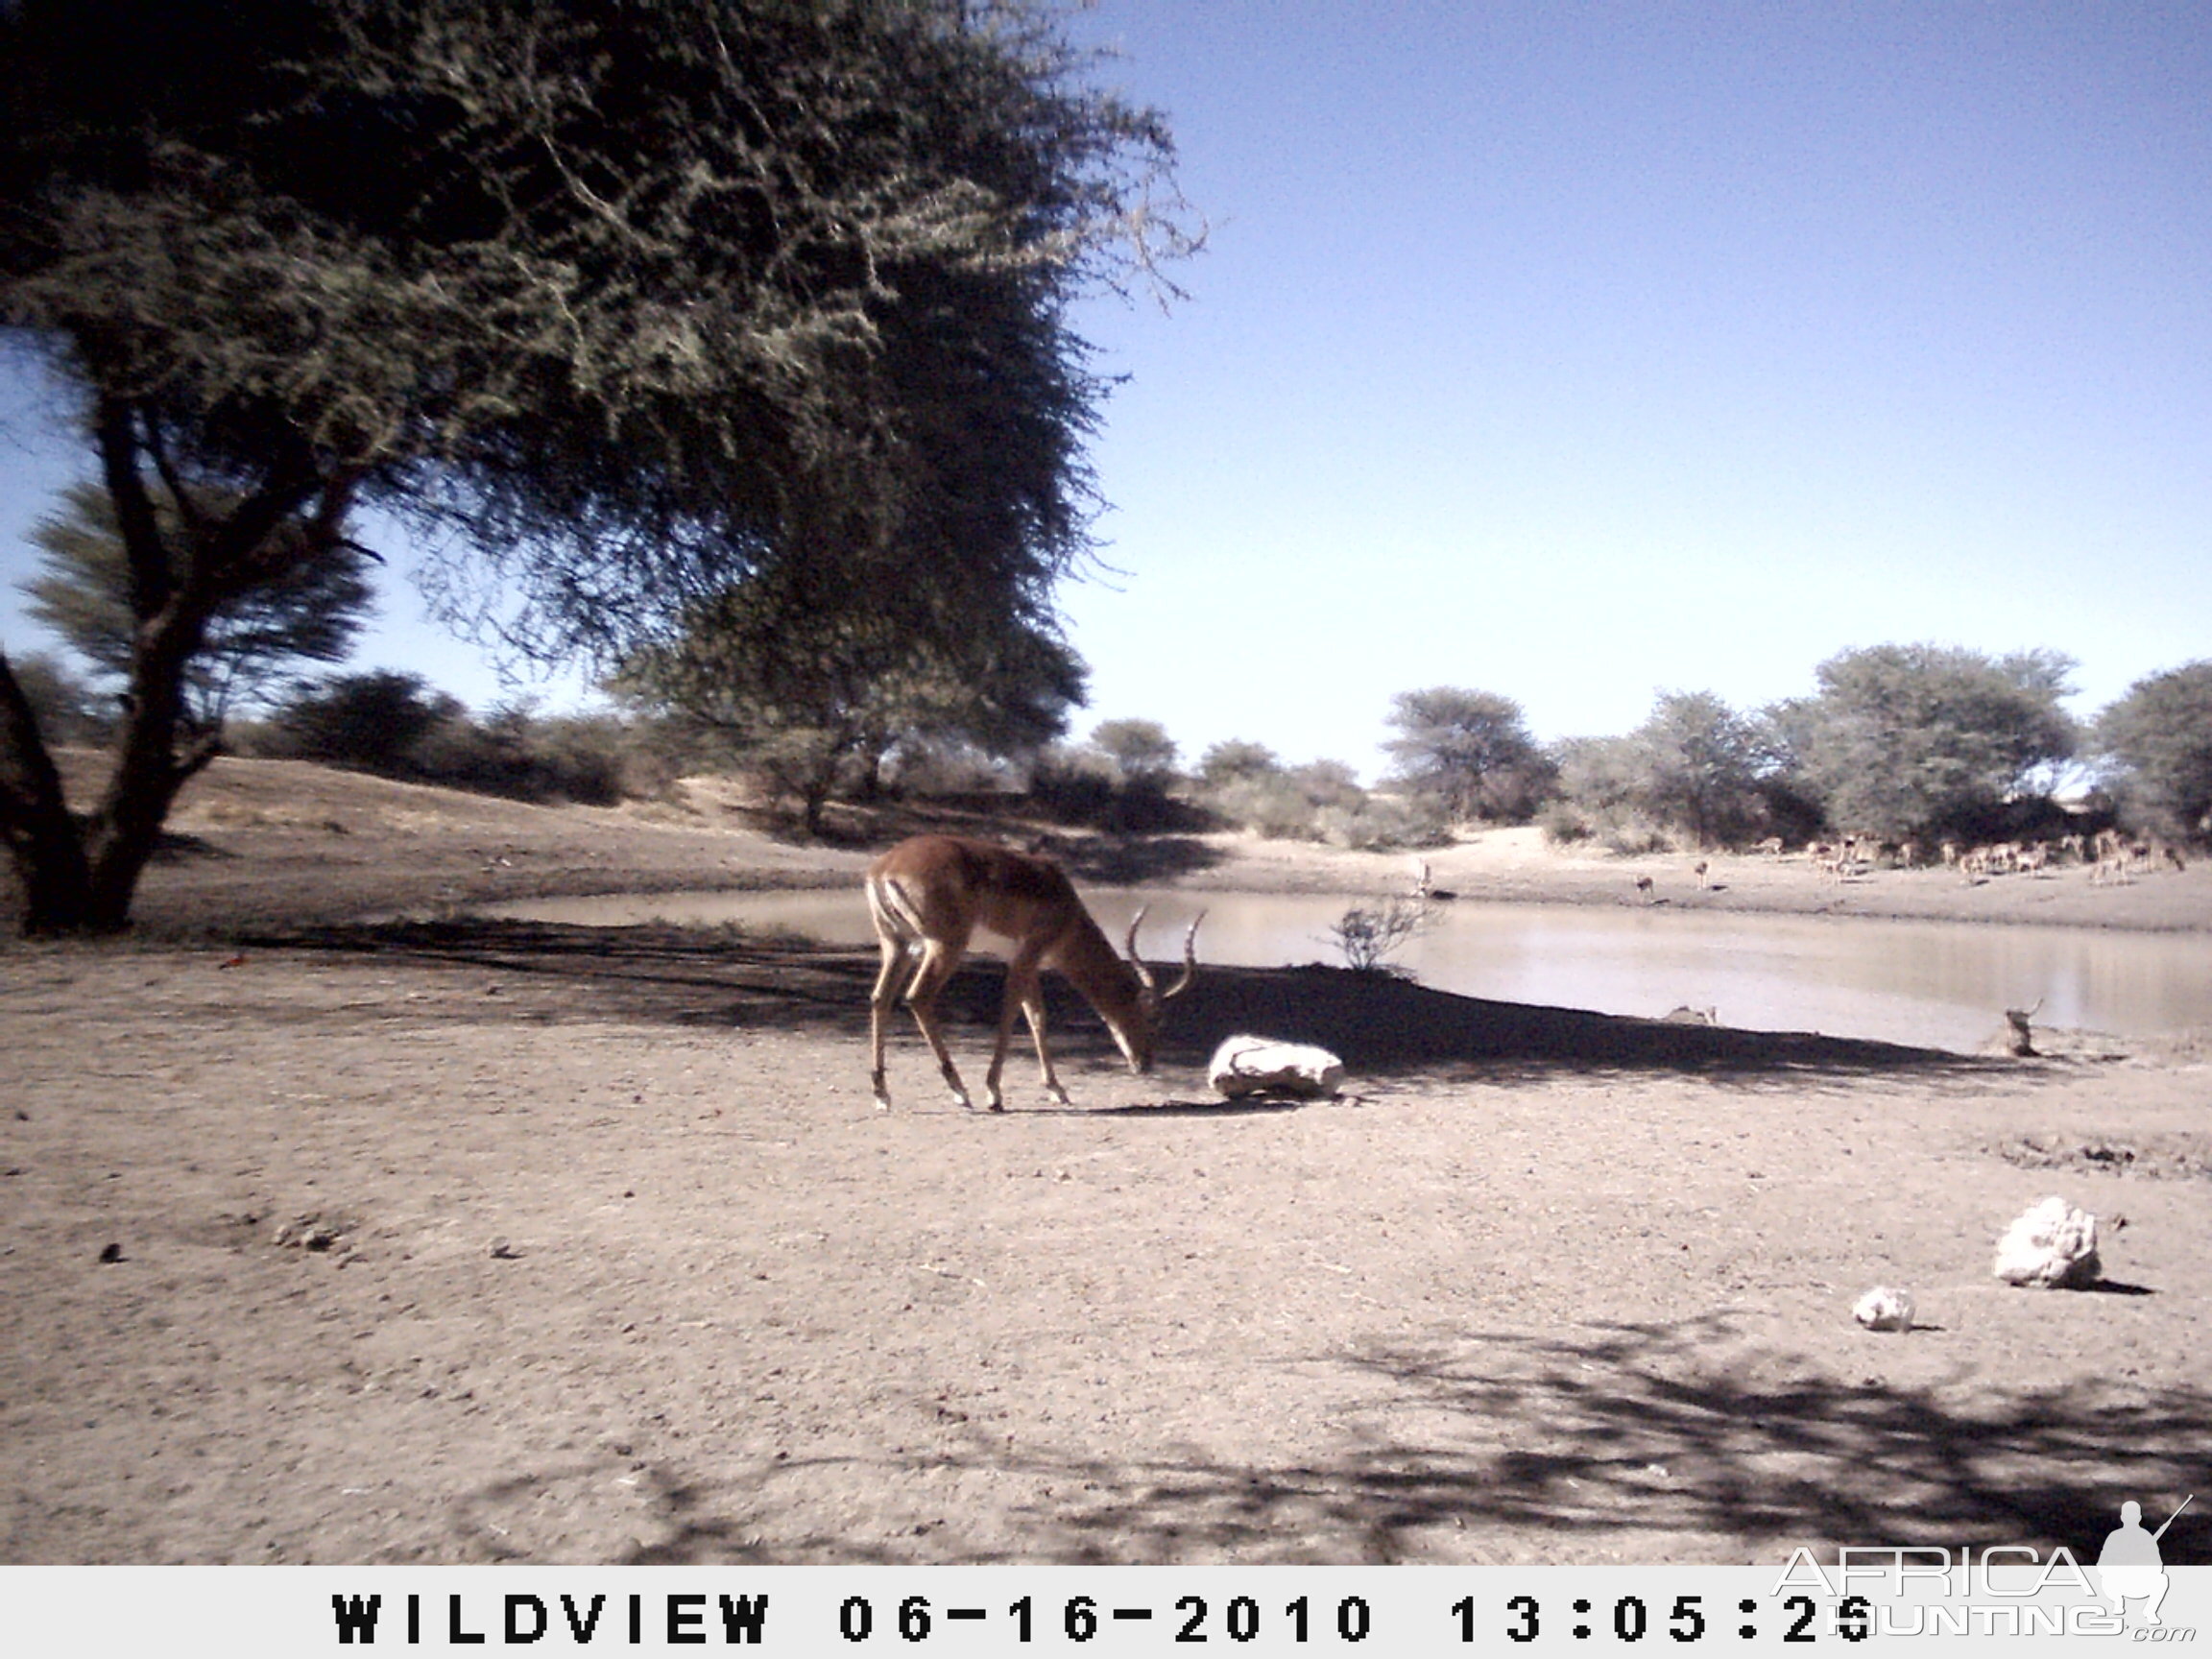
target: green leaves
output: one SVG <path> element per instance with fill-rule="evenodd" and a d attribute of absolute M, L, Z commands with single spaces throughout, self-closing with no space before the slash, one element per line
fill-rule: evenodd
<path fill-rule="evenodd" d="M 422 523 L 456 559 L 479 556 L 524 597 L 516 641 L 539 655 L 616 655 L 680 609 L 780 557 L 843 558 L 857 541 L 903 552 L 906 583 L 1033 604 L 1085 549 L 1093 501 L 1079 453 L 1104 392 L 1061 319 L 1068 299 L 1195 243 L 1175 226 L 1166 132 L 1157 117 L 1090 86 L 1044 10 L 944 0 L 681 0 L 595 8 L 499 0 L 180 0 L 147 29 L 141 8 L 80 0 L 24 0 L 0 15 L 0 320 L 56 341 L 86 388 L 158 421 L 186 481 L 245 487 L 298 466 Z M 831 501 L 840 532 L 817 533 Z"/>
<path fill-rule="evenodd" d="M 1829 824 L 1842 832 L 1868 831 L 1891 840 L 1979 833 L 2011 797 L 2033 789 L 2036 770 L 2055 766 L 2072 757 L 2078 739 L 2074 724 L 2060 705 L 2073 663 L 2056 653 L 2038 650 L 1997 659 L 1959 647 L 1890 644 L 1844 652 L 1818 666 L 1816 695 L 1779 707 L 1774 715 L 1794 769 L 1824 804 Z"/>
<path fill-rule="evenodd" d="M 217 593 L 201 644 L 185 667 L 186 694 L 194 726 L 212 730 L 231 706 L 267 699 L 300 661 L 338 661 L 348 654 L 372 607 L 373 595 L 366 574 L 370 557 L 354 544 L 296 518 L 280 524 L 251 567 L 197 573 Z M 64 493 L 62 510 L 37 522 L 31 537 L 41 552 L 42 571 L 22 586 L 32 601 L 27 611 L 106 676 L 128 683 L 141 616 L 133 596 L 131 565 L 108 494 L 93 486 L 78 485 Z M 159 549 L 177 565 L 166 586 L 173 590 L 194 578 L 183 566 L 209 539 L 208 527 L 238 505 L 221 498 L 195 503 L 196 527 L 164 492 L 155 501 Z"/>
<path fill-rule="evenodd" d="M 1440 686 L 1396 694 L 1386 723 L 1400 734 L 1382 746 L 1398 762 L 1393 781 L 1410 794 L 1431 803 L 1454 819 L 1527 820 L 1549 787 L 1554 771 L 1527 731 L 1520 704 L 1497 693 Z"/>
<path fill-rule="evenodd" d="M 842 663 L 932 653 L 965 670 L 962 640 L 1050 626 L 1051 587 L 1088 549 L 1095 501 L 1081 454 L 1105 391 L 1064 316 L 1085 287 L 1156 280 L 1161 256 L 1187 252 L 1161 119 L 1091 85 L 1043 0 L 638 0 L 623 6 L 490 0 L 10 0 L 0 23 L 0 325 L 32 335 L 81 392 L 132 569 L 132 681 L 119 773 L 89 834 L 115 852 L 97 925 L 114 926 L 177 781 L 211 748 L 175 761 L 184 671 L 217 605 L 305 567 L 282 527 L 306 522 L 325 546 L 355 506 L 380 506 L 421 533 L 429 585 L 458 621 L 488 613 L 520 652 L 614 664 L 687 632 L 719 597 L 787 570 L 877 601 L 876 638 L 835 641 Z M 30 720 L 0 722 L 0 773 L 34 781 L 0 800 L 0 829 L 20 851 L 73 835 L 56 793 L 6 750 Z M 164 532 L 155 501 L 235 500 L 215 534 Z M 806 649 L 798 635 L 753 635 L 748 649 L 788 659 Z"/>
<path fill-rule="evenodd" d="M 2200 841 L 2212 833 L 2212 661 L 2197 661 L 2137 681 L 2125 697 L 2103 712 L 2095 733 L 2107 784 L 2119 799 L 2124 814 L 2140 828 Z"/>

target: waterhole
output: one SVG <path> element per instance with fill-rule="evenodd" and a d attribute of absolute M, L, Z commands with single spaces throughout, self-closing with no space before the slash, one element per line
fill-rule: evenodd
<path fill-rule="evenodd" d="M 1740 1028 L 1812 1032 L 1972 1051 L 2002 1030 L 2004 1009 L 2039 1007 L 2035 1024 L 2152 1038 L 2212 1027 L 2212 944 L 2198 935 L 1533 904 L 1459 902 L 1436 905 L 1432 925 L 1391 958 L 1429 987 L 1489 999 L 1656 1018 L 1685 1006 Z M 1113 890 L 1085 894 L 1101 925 L 1118 941 L 1137 904 L 1150 905 L 1142 944 L 1150 960 L 1179 954 L 1182 929 L 1202 905 L 1208 913 L 1198 940 L 1201 961 L 1254 967 L 1340 961 L 1329 930 L 1358 898 Z M 752 930 L 795 932 L 830 945 L 872 946 L 874 937 L 858 889 L 536 900 L 485 907 L 484 914 L 589 925 L 734 923 Z"/>

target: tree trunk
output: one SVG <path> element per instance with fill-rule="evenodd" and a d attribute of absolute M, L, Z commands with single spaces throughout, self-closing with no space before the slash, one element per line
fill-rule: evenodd
<path fill-rule="evenodd" d="M 820 839 L 825 831 L 824 814 L 833 780 L 833 768 L 827 768 L 808 777 L 803 788 L 803 810 L 805 830 L 809 838 Z"/>
<path fill-rule="evenodd" d="M 0 656 L 0 829 L 23 888 L 26 934 L 113 933 L 127 928 L 135 890 L 180 787 L 215 757 L 220 733 L 193 730 L 183 714 L 186 673 L 219 604 L 285 576 L 316 543 L 335 537 L 356 476 L 324 476 L 302 442 L 279 457 L 268 479 L 220 518 L 186 510 L 176 547 L 167 543 L 140 469 L 151 460 L 182 511 L 191 497 L 165 460 L 158 421 L 126 398 L 104 395 L 97 402 L 92 433 L 129 565 L 131 608 L 135 620 L 125 717 L 103 799 L 82 824 L 68 811 L 60 778 L 19 685 Z M 320 495 L 309 537 L 289 544 L 273 540 L 276 528 Z"/>
<path fill-rule="evenodd" d="M 0 838 L 4 838 L 23 892 L 22 931 L 33 938 L 93 931 L 90 877 L 79 827 L 68 812 L 60 781 L 27 701 L 5 658 L 0 653 Z"/>
<path fill-rule="evenodd" d="M 59 774 L 20 688 L 0 658 L 0 823 L 24 894 L 23 932 L 34 937 L 111 934 L 127 929 L 137 884 L 179 789 L 212 758 L 219 746 L 212 733 L 199 735 L 179 752 L 178 739 L 185 667 L 204 635 L 204 619 L 196 610 L 174 604 L 140 631 L 133 656 L 128 711 L 114 750 L 113 767 L 100 804 L 81 824 L 68 810 Z"/>
<path fill-rule="evenodd" d="M 883 792 L 882 770 L 889 743 L 887 739 L 882 741 L 868 740 L 861 747 L 862 770 L 857 788 L 858 799 L 873 804 L 881 799 Z"/>

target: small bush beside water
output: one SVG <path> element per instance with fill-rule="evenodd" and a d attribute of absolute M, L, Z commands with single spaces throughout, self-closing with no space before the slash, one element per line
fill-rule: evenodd
<path fill-rule="evenodd" d="M 1387 958 L 1435 922 L 1435 907 L 1424 901 L 1397 896 L 1347 909 L 1329 930 L 1329 939 L 1355 973 L 1381 973 L 1410 979 L 1410 972 L 1387 963 Z"/>

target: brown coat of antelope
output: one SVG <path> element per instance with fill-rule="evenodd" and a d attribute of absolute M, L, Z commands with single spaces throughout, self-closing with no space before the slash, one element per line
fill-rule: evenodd
<path fill-rule="evenodd" d="M 1017 1007 L 1023 1011 L 1034 1041 L 1046 1089 L 1065 1105 L 1070 1099 L 1057 1078 L 1046 1041 L 1040 974 L 1052 968 L 1070 981 L 1105 1022 L 1135 1075 L 1151 1071 L 1162 1006 L 1190 986 L 1195 971 L 1194 941 L 1202 911 L 1186 935 L 1183 976 L 1163 994 L 1135 950 L 1143 909 L 1129 924 L 1126 961 L 1116 951 L 1083 905 L 1065 871 L 1051 861 L 983 841 L 950 835 L 921 835 L 901 842 L 874 860 L 865 876 L 865 889 L 883 961 L 871 999 L 872 1084 L 878 1107 L 890 1106 L 885 1077 L 886 1021 L 902 989 L 953 1094 L 965 1109 L 974 1108 L 937 1025 L 937 999 L 978 929 L 1011 940 L 1003 1001 L 985 1091 L 990 1111 L 1003 1111 L 999 1082 Z M 901 970 L 917 953 L 920 959 L 909 979 Z"/>

